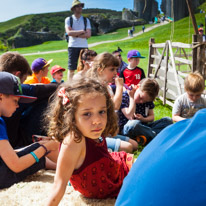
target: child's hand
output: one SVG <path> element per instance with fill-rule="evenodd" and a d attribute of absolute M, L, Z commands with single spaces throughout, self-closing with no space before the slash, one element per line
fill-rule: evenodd
<path fill-rule="evenodd" d="M 134 94 L 136 90 L 135 89 L 133 86 L 129 86 L 131 87 L 131 90 L 127 90 L 128 94 L 130 98 L 134 98 Z"/>
<path fill-rule="evenodd" d="M 51 140 L 49 141 L 48 141 L 44 144 L 46 147 L 48 151 L 54 151 L 59 149 L 59 147 L 60 143 L 56 141 L 52 140 Z"/>
<path fill-rule="evenodd" d="M 141 121 L 145 118 L 140 114 L 134 114 L 134 119 L 136 119 Z"/>
<path fill-rule="evenodd" d="M 115 83 L 116 87 L 123 87 L 124 82 L 123 78 L 121 78 L 117 76 L 115 79 Z"/>

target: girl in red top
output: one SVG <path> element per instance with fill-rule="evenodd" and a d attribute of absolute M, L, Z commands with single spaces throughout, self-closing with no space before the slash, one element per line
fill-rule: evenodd
<path fill-rule="evenodd" d="M 104 136 L 105 137 L 109 134 L 115 135 L 117 128 L 117 118 L 114 110 L 114 106 L 106 87 L 98 81 L 87 78 L 67 84 L 63 84 L 59 90 L 57 95 L 51 104 L 47 114 L 48 126 L 48 132 L 49 136 L 53 136 L 62 143 L 58 159 L 57 168 L 51 195 L 48 201 L 47 205 L 58 205 L 63 196 L 69 179 L 75 190 L 77 190 L 86 197 L 91 198 L 103 198 L 116 197 L 118 194 L 124 178 L 128 173 L 129 169 L 128 162 L 130 159 L 125 152 L 108 153 Z"/>

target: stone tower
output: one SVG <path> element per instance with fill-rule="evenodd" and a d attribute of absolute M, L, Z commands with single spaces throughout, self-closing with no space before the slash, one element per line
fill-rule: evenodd
<path fill-rule="evenodd" d="M 185 0 L 173 0 L 174 19 L 175 21 L 185 17 L 189 15 L 188 10 L 187 4 Z M 162 0 L 161 9 L 164 13 L 167 16 L 171 17 L 172 15 L 172 7 L 171 9 L 172 4 L 172 0 Z M 200 4 L 201 0 L 193 0 L 191 1 L 193 5 L 193 9 L 197 8 Z"/>
<path fill-rule="evenodd" d="M 141 18 L 142 18 L 148 21 L 151 21 L 153 17 L 155 17 L 158 13 L 158 2 L 157 2 L 154 0 L 146 0 L 146 9 L 145 6 L 145 0 L 134 0 L 134 6 L 133 10 L 138 13 L 138 17 Z M 143 12 L 144 10 L 144 14 Z"/>

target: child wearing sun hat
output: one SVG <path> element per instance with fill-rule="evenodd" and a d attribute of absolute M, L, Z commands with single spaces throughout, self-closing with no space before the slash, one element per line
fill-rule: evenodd
<path fill-rule="evenodd" d="M 27 77 L 27 78 L 24 82 L 24 84 L 36 84 L 40 83 L 45 84 L 49 84 L 50 82 L 49 78 L 47 77 L 49 69 L 48 71 L 50 64 L 53 60 L 54 59 L 50 59 L 49 62 L 42 58 L 36 58 L 32 63 L 31 68 L 33 72 L 32 76 Z"/>

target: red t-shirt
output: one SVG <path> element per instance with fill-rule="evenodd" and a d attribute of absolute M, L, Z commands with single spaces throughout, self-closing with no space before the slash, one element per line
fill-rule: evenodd
<path fill-rule="evenodd" d="M 139 84 L 140 80 L 141 80 L 146 77 L 145 76 L 144 70 L 138 67 L 135 67 L 135 68 L 131 70 L 132 69 L 125 68 L 125 69 L 121 71 L 120 76 L 121 77 L 125 78 L 124 79 L 124 83 L 128 85 L 129 87 L 132 84 L 136 85 Z"/>

